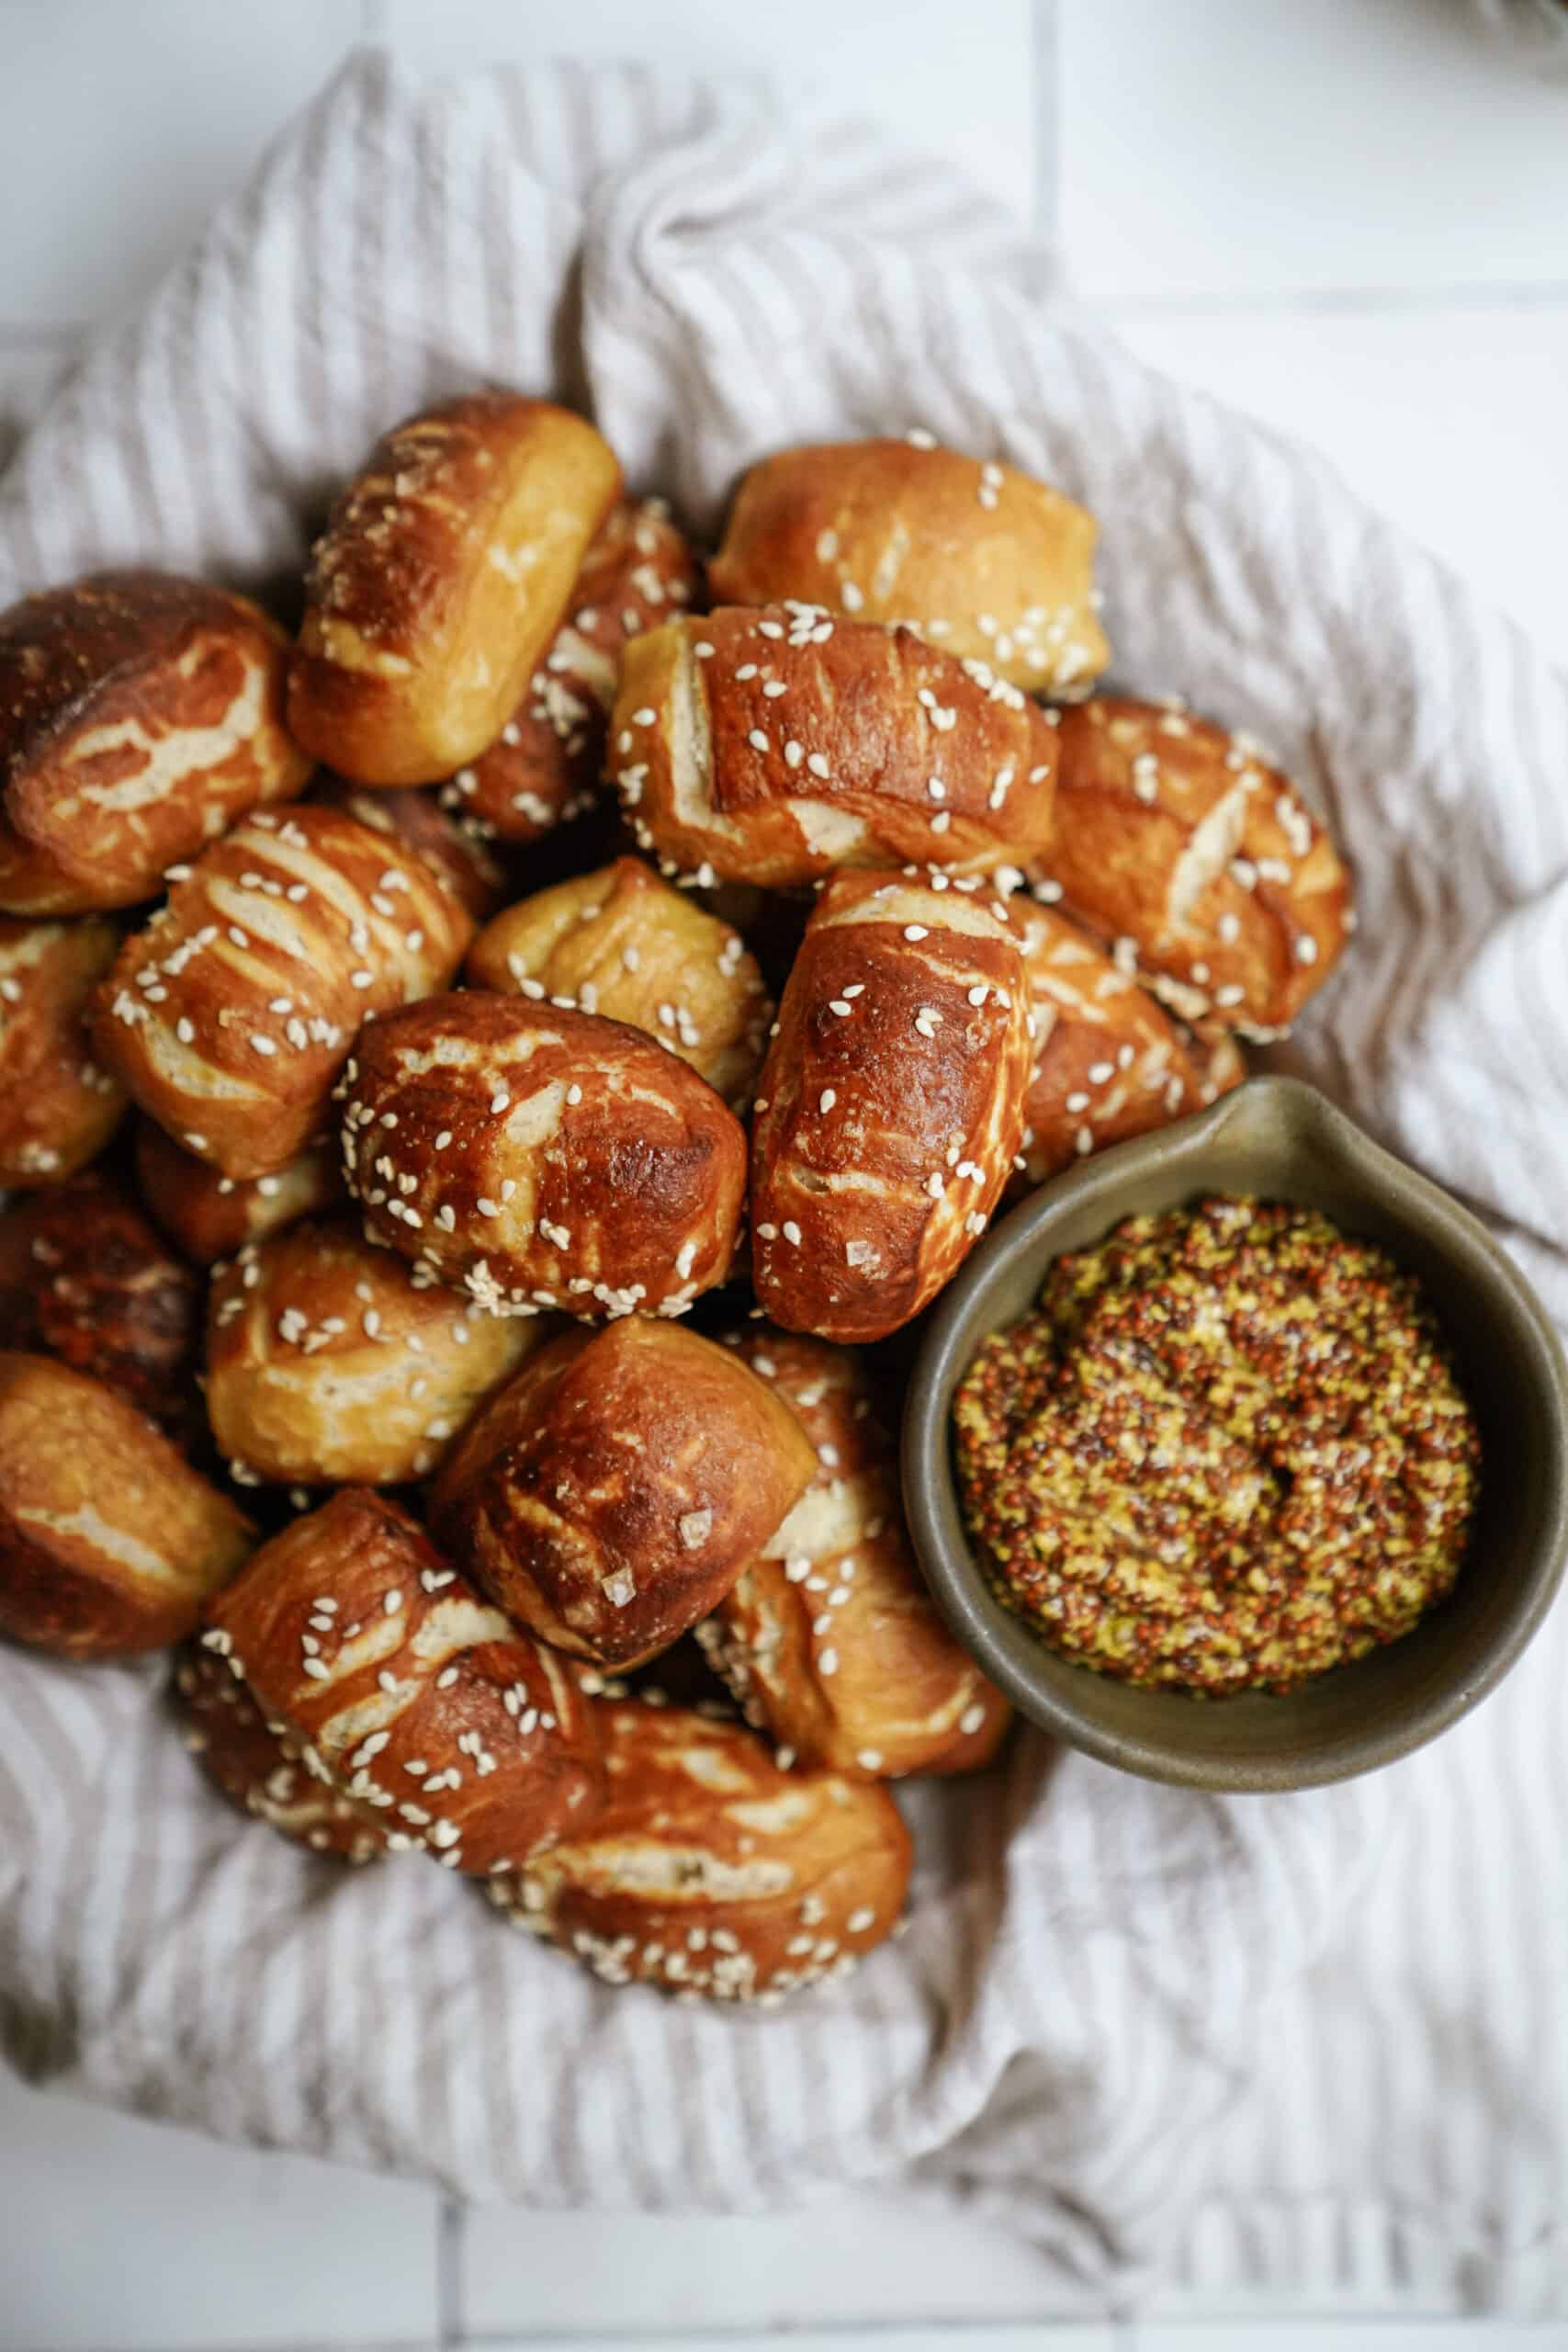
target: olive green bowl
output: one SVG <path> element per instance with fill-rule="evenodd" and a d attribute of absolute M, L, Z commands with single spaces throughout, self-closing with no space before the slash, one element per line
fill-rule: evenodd
<path fill-rule="evenodd" d="M 1341 1780 L 1386 1764 L 1438 1736 L 1490 1691 L 1521 1655 L 1553 1600 L 1568 1555 L 1568 1363 L 1538 1300 L 1478 1221 L 1440 1189 L 1378 1147 L 1313 1088 L 1292 1078 L 1258 1077 L 1193 1118 L 1105 1151 L 1032 1194 L 974 1251 L 936 1306 L 915 1363 L 903 1419 L 903 1480 L 910 1532 L 930 1587 L 958 1639 L 1028 1718 L 1066 1742 L 1118 1768 L 1157 1780 L 1224 1792 L 1298 1789 Z M 1322 1210 L 1344 1230 L 1377 1241 L 1420 1280 L 1450 1342 L 1483 1436 L 1482 1495 L 1470 1548 L 1452 1591 L 1403 1639 L 1284 1695 L 1200 1700 L 1179 1691 L 1134 1688 L 1063 1659 L 995 1599 L 968 1541 L 955 1494 L 950 1422 L 952 1395 L 982 1340 L 1031 1309 L 1049 1262 L 1063 1252 L 1098 1242 L 1122 1216 L 1187 1204 L 1205 1193 L 1248 1193 Z"/>

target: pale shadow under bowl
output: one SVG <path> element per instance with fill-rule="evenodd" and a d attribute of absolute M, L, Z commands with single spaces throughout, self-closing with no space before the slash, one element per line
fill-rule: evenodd
<path fill-rule="evenodd" d="M 931 1589 L 957 1637 L 1026 1716 L 1063 1740 L 1112 1765 L 1156 1780 L 1227 1792 L 1298 1789 L 1344 1779 L 1388 1763 L 1438 1736 L 1491 1690 L 1522 1654 L 1555 1596 L 1568 1555 L 1568 1364 L 1539 1300 L 1478 1220 L 1439 1188 L 1376 1145 L 1313 1088 L 1292 1078 L 1257 1077 L 1191 1119 L 1112 1148 L 1051 1182 L 1013 1211 L 967 1260 L 933 1310 L 909 1384 L 903 1421 L 903 1482 L 911 1536 Z M 1051 1260 L 1100 1239 L 1124 1216 L 1187 1204 L 1205 1193 L 1247 1193 L 1322 1210 L 1345 1231 L 1374 1240 L 1419 1279 L 1450 1341 L 1483 1438 L 1482 1495 L 1469 1550 L 1452 1592 L 1402 1639 L 1288 1693 L 1212 1700 L 1123 1684 L 1060 1657 L 993 1596 L 960 1518 L 953 1468 L 950 1410 L 953 1390 L 983 1339 L 1030 1310 Z"/>

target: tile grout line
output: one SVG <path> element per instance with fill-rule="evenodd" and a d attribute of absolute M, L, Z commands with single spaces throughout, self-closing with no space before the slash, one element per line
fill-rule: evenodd
<path fill-rule="evenodd" d="M 1037 2318 L 874 2318 L 660 2323 L 631 2332 L 595 2322 L 544 2327 L 486 2329 L 461 2339 L 462 2352 L 510 2352 L 535 2344 L 560 2352 L 579 2344 L 595 2349 L 614 2343 L 619 2352 L 645 2346 L 652 2352 L 702 2352 L 703 2346 L 786 2346 L 792 2344 L 807 2347 L 827 2338 L 836 2345 L 852 2342 L 868 2351 L 912 2336 L 950 2337 L 956 2352 L 984 2352 L 988 2343 L 1015 2340 L 1023 2330 L 1039 2338 L 1039 2352 L 1049 2352 L 1052 2335 L 1076 2330 L 1109 2331 L 1113 2340 L 1113 2352 L 1137 2352 L 1137 2322 L 1091 2311 Z M 1252 2322 L 1234 2323 L 1239 2341 L 1239 2330 Z"/>
<path fill-rule="evenodd" d="M 1032 226 L 1037 238 L 1055 247 L 1059 235 L 1061 140 L 1060 133 L 1060 35 L 1056 0 L 1032 0 L 1030 55 L 1032 149 Z"/>
<path fill-rule="evenodd" d="M 1324 315 L 1395 317 L 1471 311 L 1550 311 L 1568 308 L 1568 280 L 1530 280 L 1494 285 L 1468 281 L 1448 286 L 1325 287 L 1239 294 L 1120 298 L 1115 295 L 1094 298 L 1093 308 L 1099 316 L 1138 322 L 1181 319 L 1199 321 L 1247 321 Z"/>
<path fill-rule="evenodd" d="M 436 2211 L 436 2343 L 441 2352 L 448 2352 L 464 2343 L 464 2258 L 466 2241 L 467 2207 L 457 2199 L 443 2197 Z"/>

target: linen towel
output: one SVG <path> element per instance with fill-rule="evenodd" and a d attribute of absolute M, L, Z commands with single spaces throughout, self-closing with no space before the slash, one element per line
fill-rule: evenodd
<path fill-rule="evenodd" d="M 159 1701 L 162 1667 L 76 1668 L 0 1651 L 0 2034 L 25 2073 L 214 2132 L 423 2176 L 466 2196 L 551 2204 L 753 2210 L 872 2180 L 976 2199 L 1043 2246 L 1088 2298 L 1173 2267 L 1203 2282 L 1427 2283 L 1438 2299 L 1553 2301 L 1568 2126 L 1568 2008 L 1559 1989 L 1568 1903 L 1562 1611 L 1505 1690 L 1440 1746 L 1363 1783 L 1295 1797 L 1221 1800 L 1141 1784 L 1028 1734 L 978 1782 L 907 1792 L 920 1849 L 909 1933 L 852 1977 L 776 2013 L 709 2012 L 604 1986 L 499 1923 L 479 1892 L 412 1858 L 345 1878 L 233 1817 L 191 1769 Z M 322 503 L 386 424 L 421 403 L 489 379 L 589 405 L 638 490 L 664 490 L 694 527 L 712 528 L 739 470 L 784 443 L 913 427 L 1054 481 L 1096 511 L 1117 674 L 1147 693 L 1171 688 L 1277 746 L 1355 862 L 1362 925 L 1343 970 L 1302 1024 L 1292 1054 L 1361 1123 L 1479 1208 L 1568 1322 L 1568 688 L 1438 566 L 1354 503 L 1325 465 L 1152 374 L 1054 304 L 1049 257 L 953 171 L 825 110 L 783 114 L 764 91 L 563 64 L 418 93 L 374 50 L 351 60 L 136 318 L 98 342 L 0 481 L 0 600 L 106 561 L 152 561 L 250 585 L 298 571 Z"/>

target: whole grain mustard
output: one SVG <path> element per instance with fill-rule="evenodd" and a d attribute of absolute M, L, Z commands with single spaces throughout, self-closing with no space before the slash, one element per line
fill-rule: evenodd
<path fill-rule="evenodd" d="M 1100 1244 L 1053 1263 L 1036 1312 L 985 1342 L 962 1381 L 953 1409 L 964 1511 L 999 1598 L 1065 1657 L 1109 1675 L 1205 1695 L 1287 1689 L 1404 1634 L 1454 1582 L 1478 1494 L 1480 1440 L 1439 1331 L 1415 1282 L 1375 1246 L 1346 1236 L 1317 1212 L 1221 1196 L 1187 1209 L 1126 1219 Z"/>

